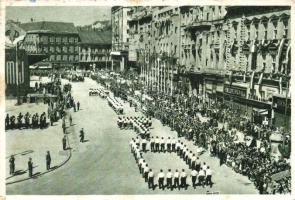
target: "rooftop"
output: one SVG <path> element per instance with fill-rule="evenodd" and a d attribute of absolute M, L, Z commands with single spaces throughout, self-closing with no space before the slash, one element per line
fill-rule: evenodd
<path fill-rule="evenodd" d="M 89 30 L 91 31 L 80 31 L 78 32 L 81 40 L 82 45 L 83 44 L 99 44 L 110 45 L 112 44 L 111 31 L 93 31 Z"/>
<path fill-rule="evenodd" d="M 41 32 L 50 33 L 69 34 L 77 34 L 78 32 L 76 28 L 73 23 L 63 22 L 44 21 L 39 21 L 41 22 L 33 22 L 20 24 L 20 27 L 26 31 L 27 32 Z"/>

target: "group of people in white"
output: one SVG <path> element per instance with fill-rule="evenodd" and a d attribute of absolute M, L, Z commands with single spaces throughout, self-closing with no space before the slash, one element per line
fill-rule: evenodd
<path fill-rule="evenodd" d="M 173 171 L 169 168 L 166 173 L 162 168 L 157 174 L 149 167 L 146 161 L 143 157 L 142 152 L 147 152 L 147 144 L 149 143 L 150 147 L 152 147 L 152 143 L 153 137 L 152 137 L 151 141 L 147 141 L 145 138 L 141 139 L 137 137 L 132 139 L 130 143 L 131 152 L 134 156 L 140 172 L 142 176 L 148 184 L 148 188 L 154 190 L 156 187 L 155 182 L 157 178 L 158 188 L 164 190 L 166 186 L 166 188 L 172 190 L 176 188 L 180 190 L 182 188 L 186 190 L 188 186 L 187 181 L 187 177 L 190 176 L 191 178 L 191 186 L 194 188 L 199 185 L 200 186 L 205 187 L 205 185 L 212 187 L 212 171 L 210 167 L 204 162 L 202 163 L 197 155 L 188 149 L 188 147 L 182 142 L 180 140 L 176 141 L 175 138 L 164 140 L 164 138 L 161 138 L 161 141 L 157 136 L 154 140 L 155 144 L 153 152 L 172 152 L 177 153 L 178 156 L 185 161 L 191 171 L 188 174 L 184 168 L 180 170 L 176 169 Z M 159 143 L 155 141 L 159 139 Z M 160 142 L 165 141 L 165 144 Z M 156 145 L 157 146 L 159 147 L 157 151 Z"/>
<path fill-rule="evenodd" d="M 114 110 L 117 114 L 123 114 L 123 104 L 122 104 L 113 97 L 108 96 L 107 99 L 108 103 Z"/>
<path fill-rule="evenodd" d="M 151 118 L 141 117 L 137 116 L 131 117 L 133 116 L 127 117 L 129 116 L 119 116 L 118 119 L 117 123 L 120 129 L 134 129 L 135 132 L 142 138 L 147 138 L 147 140 L 150 136 L 150 129 L 152 125 L 152 123 Z"/>

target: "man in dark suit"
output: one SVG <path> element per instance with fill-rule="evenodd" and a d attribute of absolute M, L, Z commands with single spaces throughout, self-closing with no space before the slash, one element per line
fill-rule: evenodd
<path fill-rule="evenodd" d="M 32 158 L 29 158 L 28 165 L 29 178 L 30 177 L 34 176 L 33 175 L 33 165 Z"/>
<path fill-rule="evenodd" d="M 51 159 L 50 153 L 51 152 L 47 151 L 46 158 L 46 169 L 49 170 L 50 169 Z"/>

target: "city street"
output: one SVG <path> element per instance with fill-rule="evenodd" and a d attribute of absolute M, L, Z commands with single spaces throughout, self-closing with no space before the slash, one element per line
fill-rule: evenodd
<path fill-rule="evenodd" d="M 88 88 L 97 88 L 98 84 L 87 77 L 84 82 L 76 82 L 72 83 L 72 94 L 76 101 L 81 102 L 81 110 L 77 112 L 72 112 L 74 127 L 69 135 L 72 149 L 72 157 L 64 166 L 49 173 L 35 179 L 31 179 L 23 182 L 7 185 L 6 190 L 8 195 L 17 194 L 48 194 L 66 195 L 117 194 L 204 194 L 208 191 L 213 192 L 219 192 L 222 194 L 256 194 L 258 193 L 253 184 L 246 177 L 236 173 L 230 168 L 224 165 L 220 167 L 218 159 L 209 156 L 208 151 L 200 156 L 201 161 L 207 163 L 213 171 L 213 187 L 198 187 L 194 189 L 188 186 L 188 190 L 159 190 L 157 187 L 154 191 L 149 189 L 140 174 L 134 158 L 130 151 L 129 143 L 132 137 L 137 136 L 133 130 L 120 130 L 117 126 L 117 114 L 107 105 L 107 101 L 97 96 L 88 97 Z M 143 155 L 147 160 L 151 168 L 157 173 L 161 168 L 166 172 L 170 167 L 172 170 L 184 168 L 189 175 L 190 172 L 184 162 L 178 158 L 175 154 L 154 154 L 149 152 Z M 172 132 L 169 127 L 165 127 L 157 120 L 153 119 L 153 128 L 151 131 L 151 136 L 176 137 L 176 132 Z M 132 116 L 142 114 L 138 112 L 136 112 L 125 103 L 125 114 Z M 79 130 L 84 127 L 86 143 L 79 143 Z M 197 147 L 190 142 L 186 142 L 191 150 L 196 150 Z M 191 184 L 190 177 L 186 181 Z"/>

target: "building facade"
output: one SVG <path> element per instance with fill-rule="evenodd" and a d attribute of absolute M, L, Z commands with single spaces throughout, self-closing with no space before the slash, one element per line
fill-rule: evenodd
<path fill-rule="evenodd" d="M 82 69 L 90 70 L 95 69 L 105 69 L 107 70 L 111 68 L 111 59 L 110 55 L 111 49 L 111 32 L 109 31 L 79 31 L 79 36 L 80 40 L 79 45 L 79 67 Z"/>
<path fill-rule="evenodd" d="M 286 116 L 290 111 L 289 101 L 290 97 L 291 46 L 290 33 L 290 7 L 226 6 L 209 6 L 190 6 L 172 7 L 168 6 L 150 7 L 131 7 L 128 16 L 129 50 L 129 60 L 138 63 L 141 72 L 141 76 L 146 88 L 171 95 L 176 92 L 203 97 L 204 101 L 209 103 L 219 101 L 227 102 L 233 107 L 238 109 L 251 119 L 255 115 L 272 120 L 277 112 Z M 282 113 L 282 109 L 277 109 L 284 101 L 287 109 Z"/>
<path fill-rule="evenodd" d="M 112 12 L 111 16 L 112 28 L 112 50 L 111 55 L 112 61 L 112 65 L 111 69 L 115 71 L 124 71 L 124 68 L 127 66 L 128 62 L 129 39 L 128 15 L 127 14 L 130 9 L 131 8 L 127 7 L 115 6 L 116 7 L 112 7 L 111 12 Z"/>
<path fill-rule="evenodd" d="M 24 42 L 24 47 L 28 53 L 41 54 L 45 54 L 49 55 L 49 57 L 36 65 L 47 68 L 56 68 L 73 67 L 78 65 L 79 57 L 79 50 L 78 43 L 79 39 L 78 32 L 75 27 L 73 23 L 53 22 L 42 21 L 40 22 L 33 22 L 20 24 L 19 26 L 26 32 L 26 36 Z"/>

